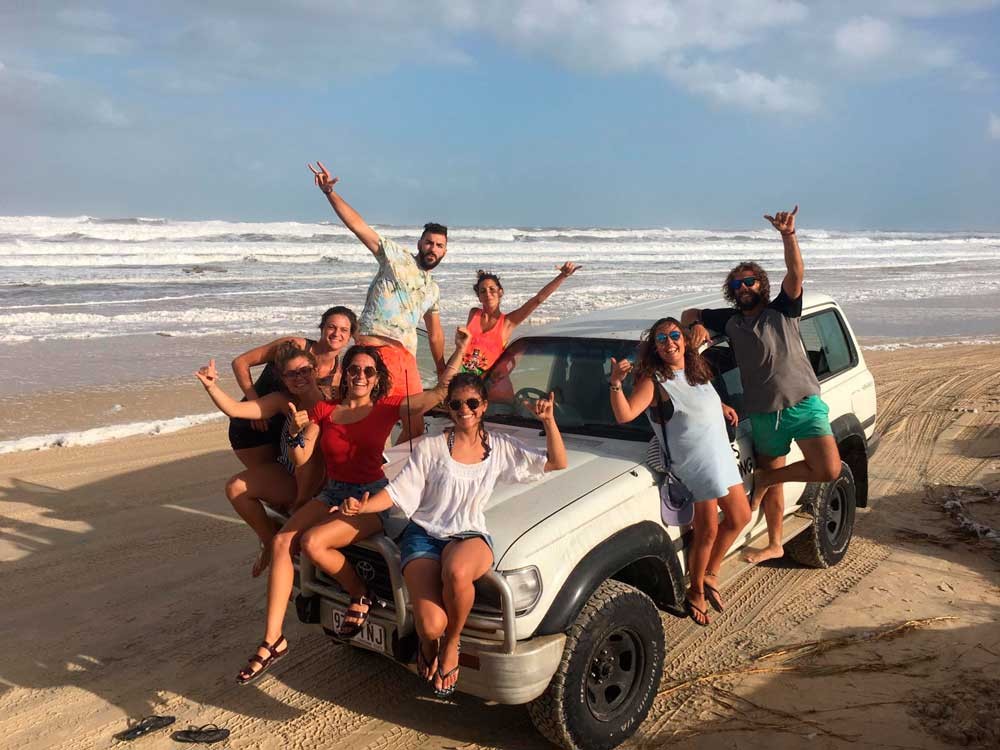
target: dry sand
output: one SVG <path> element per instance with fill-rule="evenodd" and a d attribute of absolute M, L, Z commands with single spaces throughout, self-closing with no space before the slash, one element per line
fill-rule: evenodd
<path fill-rule="evenodd" d="M 260 637 L 264 585 L 247 574 L 255 551 L 251 533 L 232 515 L 220 488 L 237 464 L 227 449 L 222 422 L 170 435 L 127 439 L 92 447 L 0 455 L 0 748 L 106 748 L 129 718 L 156 712 L 177 715 L 179 725 L 217 723 L 232 728 L 231 748 L 536 748 L 546 748 L 521 707 L 489 706 L 461 694 L 453 703 L 432 700 L 414 677 L 380 657 L 332 644 L 315 628 L 287 619 L 292 651 L 259 685 L 241 688 L 232 683 L 235 673 Z M 707 631 L 665 616 L 669 652 L 662 691 L 645 723 L 625 747 L 816 748 L 997 746 L 1000 685 L 1000 550 L 960 529 L 963 516 L 998 527 L 997 496 L 943 485 L 996 487 L 1000 454 L 1000 382 L 994 346 L 869 353 L 878 386 L 883 444 L 872 468 L 872 510 L 861 512 L 848 558 L 830 570 L 807 570 L 783 563 L 755 568 L 725 588 L 730 607 Z M 821 639 L 837 648 L 808 650 L 797 658 L 754 659 L 765 650 Z M 910 620 L 954 616 L 905 630 L 897 637 L 851 641 Z M 165 730 L 140 740 L 143 749 L 176 747 Z"/>

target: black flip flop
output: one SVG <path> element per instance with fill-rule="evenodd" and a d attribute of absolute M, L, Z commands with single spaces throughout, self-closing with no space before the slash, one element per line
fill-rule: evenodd
<path fill-rule="evenodd" d="M 181 730 L 173 733 L 171 737 L 174 741 L 185 743 L 204 743 L 209 744 L 223 741 L 229 738 L 230 734 L 230 729 L 219 727 L 214 724 L 208 724 L 200 727 L 196 727 L 192 726 L 185 730 Z"/>
<path fill-rule="evenodd" d="M 706 583 L 703 584 L 705 599 L 717 613 L 722 613 L 726 610 L 722 603 L 720 593 L 718 589 Z"/>
<path fill-rule="evenodd" d="M 706 627 L 711 624 L 708 618 L 707 611 L 697 607 L 687 598 L 685 601 L 686 608 L 688 615 L 697 626 Z M 705 618 L 705 622 L 701 622 L 696 618 L 695 613 L 696 612 Z"/>
<path fill-rule="evenodd" d="M 172 716 L 162 716 L 152 715 L 143 718 L 127 729 L 114 735 L 114 739 L 121 741 L 131 741 L 152 732 L 173 724 L 177 719 Z"/>

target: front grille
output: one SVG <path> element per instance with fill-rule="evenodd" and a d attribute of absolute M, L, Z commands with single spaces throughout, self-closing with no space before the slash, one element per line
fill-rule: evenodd
<path fill-rule="evenodd" d="M 388 568 L 384 558 L 376 551 L 356 546 L 352 546 L 342 550 L 358 575 L 365 583 L 369 590 L 369 595 L 387 601 L 390 605 L 393 601 L 393 590 Z M 316 572 L 317 578 L 325 583 L 340 588 L 335 579 L 317 567 Z"/>

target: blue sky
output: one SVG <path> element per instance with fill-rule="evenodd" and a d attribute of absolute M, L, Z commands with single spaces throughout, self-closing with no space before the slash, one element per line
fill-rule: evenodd
<path fill-rule="evenodd" d="M 761 213 L 800 203 L 807 224 L 829 228 L 1000 230 L 1000 0 L 877 0 L 828 3 L 791 0 L 427 0 L 419 4 L 402 0 L 224 0 L 78 3 L 0 1 L 0 213 L 268 220 L 330 218 L 304 164 L 320 158 L 341 178 L 341 192 L 373 223 L 415 224 L 432 218 L 452 225 L 754 227 Z"/>

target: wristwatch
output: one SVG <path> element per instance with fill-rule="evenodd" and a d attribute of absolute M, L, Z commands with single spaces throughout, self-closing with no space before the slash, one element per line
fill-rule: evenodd
<path fill-rule="evenodd" d="M 617 392 L 622 390 L 622 385 L 618 384 L 611 383 L 609 386 L 611 391 L 616 392 Z"/>

